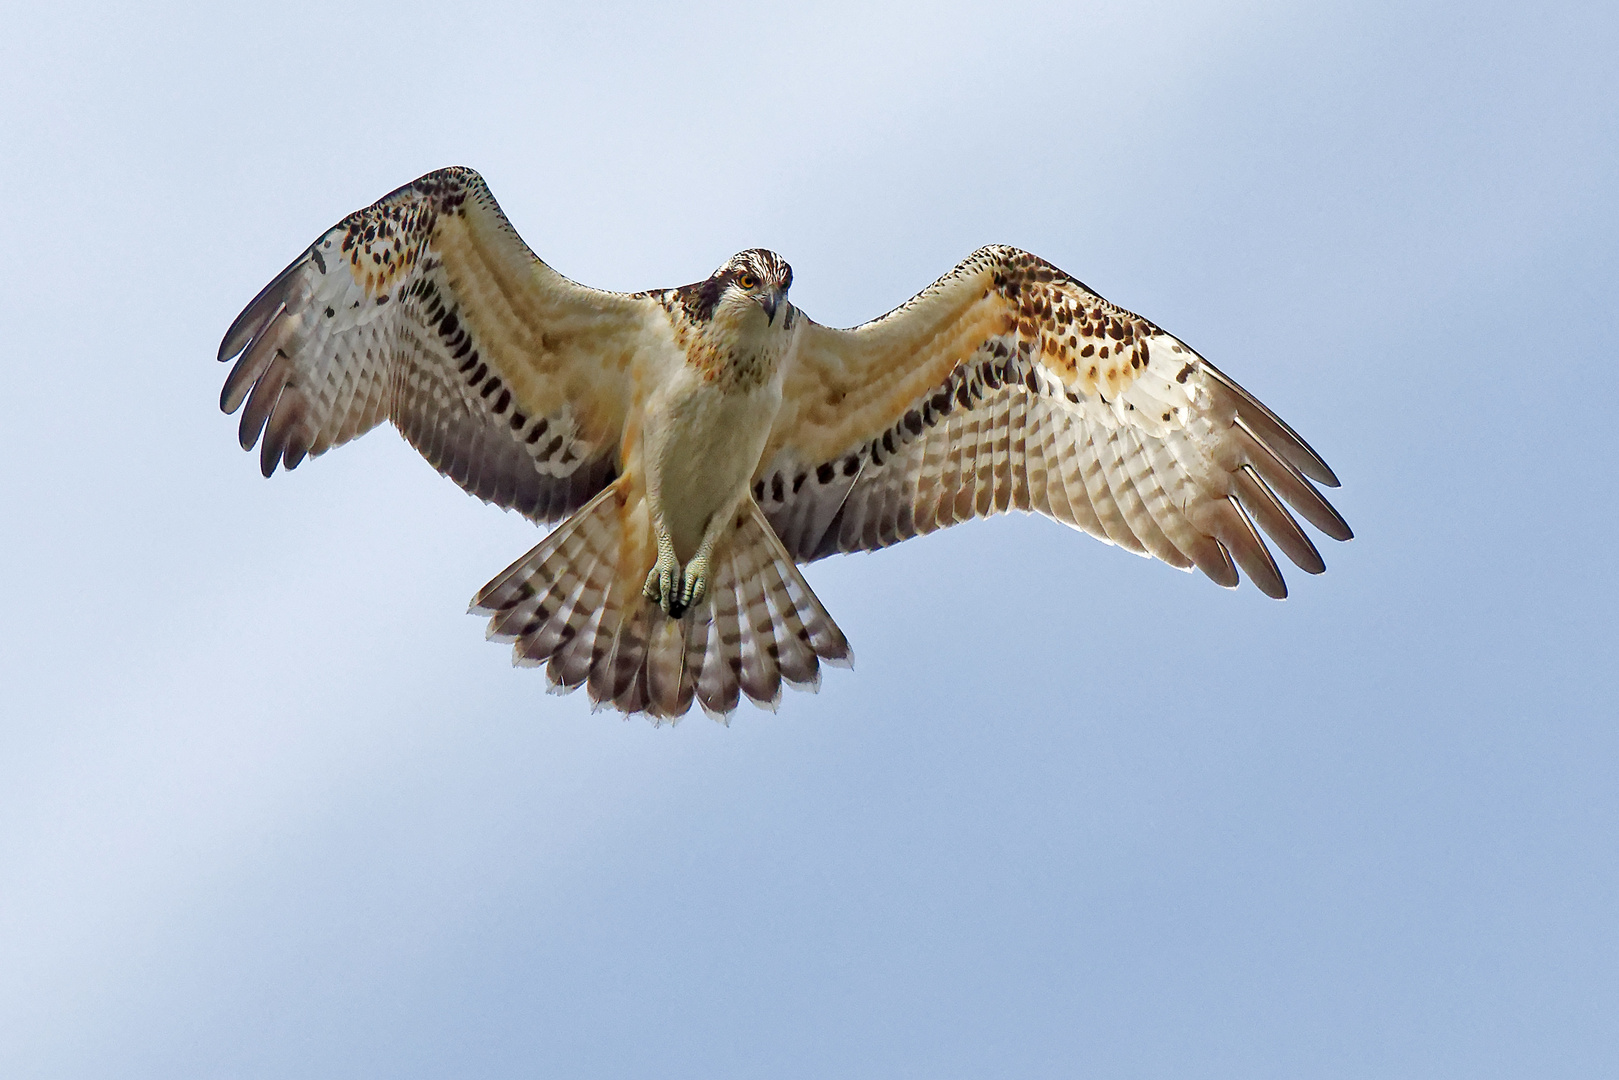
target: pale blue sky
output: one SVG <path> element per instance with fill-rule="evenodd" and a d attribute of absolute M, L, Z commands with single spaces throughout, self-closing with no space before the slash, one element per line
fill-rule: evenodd
<path fill-rule="evenodd" d="M 243 10 L 55 4 L 10 12 L 0 48 L 0 323 L 10 388 L 0 396 L 0 603 L 0 1072 L 9 1077 L 1489 1077 L 1619 1074 L 1619 733 L 1616 729 L 1613 406 L 1619 223 L 1619 18 L 1610 4 L 1152 4 L 579 7 L 277 4 Z M 218 409 L 217 341 L 242 304 L 322 229 L 401 183 L 447 163 L 479 168 L 534 250 L 570 277 L 624 290 L 689 282 L 741 247 L 773 246 L 795 265 L 794 301 L 821 321 L 847 325 L 889 309 L 985 242 L 1026 246 L 1184 338 L 1292 421 L 1345 480 L 1335 500 L 1358 533 L 1282 605 L 1143 561 L 1039 519 L 1006 518 L 811 568 L 808 577 L 852 640 L 859 664 L 768 713 L 656 730 L 553 696 L 462 612 L 471 593 L 535 541 L 531 526 L 462 495 L 386 431 L 266 483 Z"/>

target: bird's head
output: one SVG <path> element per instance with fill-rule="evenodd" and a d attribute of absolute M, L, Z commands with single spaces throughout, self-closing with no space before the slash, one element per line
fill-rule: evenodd
<path fill-rule="evenodd" d="M 750 249 L 736 254 L 715 272 L 709 280 L 718 286 L 717 306 L 724 314 L 745 324 L 751 320 L 755 312 L 762 313 L 766 327 L 783 330 L 790 328 L 793 310 L 786 297 L 792 281 L 792 268 L 780 255 L 765 249 Z"/>

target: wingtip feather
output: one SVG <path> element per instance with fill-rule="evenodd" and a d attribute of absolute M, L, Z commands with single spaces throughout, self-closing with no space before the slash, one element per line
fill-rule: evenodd
<path fill-rule="evenodd" d="M 1279 416 L 1231 378 L 1204 359 L 1203 366 L 1215 382 L 1233 397 L 1239 416 L 1263 431 L 1267 441 L 1296 468 L 1311 479 L 1330 488 L 1341 486 L 1337 477 L 1318 452 Z"/>
<path fill-rule="evenodd" d="M 284 305 L 283 288 L 291 277 L 311 260 L 311 249 L 306 249 L 303 253 L 266 284 L 233 321 L 221 341 L 217 356 L 218 362 L 225 362 L 242 351 L 275 316 Z"/>

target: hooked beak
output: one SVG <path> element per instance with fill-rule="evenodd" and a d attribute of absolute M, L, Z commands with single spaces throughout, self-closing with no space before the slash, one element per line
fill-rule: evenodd
<path fill-rule="evenodd" d="M 779 303 L 784 299 L 780 291 L 772 291 L 760 297 L 759 302 L 767 317 L 767 322 L 772 325 Z"/>

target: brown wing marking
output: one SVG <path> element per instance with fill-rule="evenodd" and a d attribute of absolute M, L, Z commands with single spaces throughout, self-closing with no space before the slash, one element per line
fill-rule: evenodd
<path fill-rule="evenodd" d="M 344 219 L 270 282 L 233 323 L 220 346 L 220 360 L 239 357 L 220 395 L 224 412 L 244 407 L 239 437 L 245 449 L 260 441 L 264 475 L 340 445 L 389 419 L 434 467 L 477 496 L 543 521 L 555 520 L 582 505 L 617 473 L 616 456 L 631 396 L 636 345 L 656 322 L 657 306 L 649 300 L 593 290 L 569 281 L 538 260 L 517 235 L 477 173 L 453 167 L 429 174 Z"/>
<path fill-rule="evenodd" d="M 878 548 L 964 520 L 1018 509 L 1043 513 L 1126 549 L 1184 568 L 1196 567 L 1221 585 L 1235 586 L 1238 566 L 1269 596 L 1284 597 L 1287 589 L 1262 536 L 1268 534 L 1294 564 L 1312 574 L 1325 569 L 1319 553 L 1282 502 L 1334 539 L 1348 539 L 1352 532 L 1314 485 L 1337 486 L 1337 479 L 1317 453 L 1274 413 L 1185 345 L 1142 318 L 1114 306 L 1048 263 L 1011 248 L 984 248 L 900 309 L 852 331 L 807 324 L 785 383 L 783 408 L 753 492 L 793 556 L 804 562 L 837 552 Z"/>

